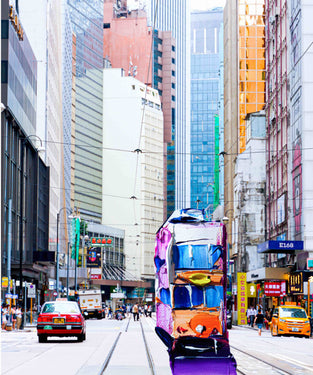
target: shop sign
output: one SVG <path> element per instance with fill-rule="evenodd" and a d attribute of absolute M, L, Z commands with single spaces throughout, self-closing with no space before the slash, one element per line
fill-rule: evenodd
<path fill-rule="evenodd" d="M 286 294 L 286 285 L 285 281 L 281 281 L 277 282 L 265 282 L 264 285 L 264 292 L 266 296 L 271 296 L 275 297 L 280 296 L 285 296 Z"/>
<path fill-rule="evenodd" d="M 111 237 L 92 237 L 91 236 L 90 241 L 93 246 L 107 246 L 112 247 L 113 245 L 113 238 Z"/>
<path fill-rule="evenodd" d="M 238 287 L 237 294 L 237 298 L 238 318 L 238 325 L 246 325 L 247 323 L 246 315 L 247 305 L 247 292 L 246 277 L 246 273 L 240 273 L 237 273 L 237 283 Z"/>
<path fill-rule="evenodd" d="M 289 293 L 292 294 L 298 293 L 302 294 L 303 292 L 303 276 L 302 272 L 298 272 L 300 273 L 292 274 L 290 275 L 289 282 Z"/>
<path fill-rule="evenodd" d="M 7 288 L 8 286 L 8 277 L 2 277 L 2 288 Z"/>
<path fill-rule="evenodd" d="M 250 298 L 256 298 L 257 294 L 256 296 L 257 289 L 257 285 L 253 283 L 247 283 L 247 296 Z"/>
<path fill-rule="evenodd" d="M 101 274 L 91 274 L 90 277 L 90 279 L 94 280 L 99 279 L 101 279 Z"/>

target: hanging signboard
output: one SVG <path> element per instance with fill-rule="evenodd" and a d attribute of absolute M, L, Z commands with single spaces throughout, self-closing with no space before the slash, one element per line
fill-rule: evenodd
<path fill-rule="evenodd" d="M 264 294 L 267 296 L 277 297 L 280 296 L 285 296 L 286 294 L 286 282 L 284 281 L 279 281 L 275 282 L 264 282 Z"/>
<path fill-rule="evenodd" d="M 100 268 L 101 266 L 101 247 L 89 247 L 87 250 L 87 267 L 94 268 Z"/>
<path fill-rule="evenodd" d="M 238 325 L 246 325 L 247 323 L 246 311 L 247 309 L 247 296 L 246 277 L 246 273 L 240 273 L 237 273 L 237 289 L 238 287 L 237 293 L 237 297 L 238 317 Z"/>
<path fill-rule="evenodd" d="M 92 237 L 91 236 L 90 241 L 93 246 L 113 246 L 113 238 L 111 237 Z"/>

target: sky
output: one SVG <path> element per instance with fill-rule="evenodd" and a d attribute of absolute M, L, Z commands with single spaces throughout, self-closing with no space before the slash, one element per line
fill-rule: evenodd
<path fill-rule="evenodd" d="M 191 2 L 191 10 L 205 10 L 210 9 L 215 7 L 224 6 L 226 0 L 190 0 Z"/>

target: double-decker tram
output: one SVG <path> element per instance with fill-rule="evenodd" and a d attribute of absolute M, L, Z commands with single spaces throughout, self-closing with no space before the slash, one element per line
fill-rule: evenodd
<path fill-rule="evenodd" d="M 170 363 L 173 374 L 236 374 L 236 362 L 230 352 L 229 346 L 226 315 L 227 261 L 226 240 L 226 230 L 223 223 L 209 221 L 204 210 L 184 209 L 174 212 L 158 231 L 156 237 L 156 244 L 154 261 L 156 270 L 156 332 L 168 348 Z"/>

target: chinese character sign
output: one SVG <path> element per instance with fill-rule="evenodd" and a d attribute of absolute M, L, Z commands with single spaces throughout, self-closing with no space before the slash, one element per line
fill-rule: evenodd
<path fill-rule="evenodd" d="M 266 296 L 285 296 L 286 294 L 286 282 L 284 281 L 279 281 L 277 282 L 265 282 L 264 285 L 264 292 Z"/>
<path fill-rule="evenodd" d="M 246 273 L 237 273 L 237 299 L 238 319 L 238 325 L 246 325 L 247 323 L 246 313 L 247 307 L 247 296 L 246 277 Z"/>

